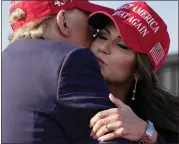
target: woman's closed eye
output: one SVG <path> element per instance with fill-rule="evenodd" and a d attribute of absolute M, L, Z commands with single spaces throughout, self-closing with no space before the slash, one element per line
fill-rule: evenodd
<path fill-rule="evenodd" d="M 103 35 L 99 34 L 98 38 L 105 40 L 107 40 L 107 37 Z"/>
<path fill-rule="evenodd" d="M 128 49 L 128 47 L 122 44 L 117 44 L 120 48 L 127 49 Z"/>

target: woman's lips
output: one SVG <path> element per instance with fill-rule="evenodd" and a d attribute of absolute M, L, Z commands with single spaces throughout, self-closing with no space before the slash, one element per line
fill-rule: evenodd
<path fill-rule="evenodd" d="M 98 62 L 100 66 L 102 66 L 106 65 L 104 61 L 100 58 L 97 57 Z"/>

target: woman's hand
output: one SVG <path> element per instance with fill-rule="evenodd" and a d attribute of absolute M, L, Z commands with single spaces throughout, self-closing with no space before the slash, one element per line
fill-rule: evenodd
<path fill-rule="evenodd" d="M 117 99 L 111 94 L 109 96 L 110 100 L 119 108 L 114 108 L 107 110 L 102 111 L 98 113 L 91 119 L 90 123 L 90 127 L 92 127 L 92 130 L 91 135 L 94 139 L 98 139 L 100 141 L 107 141 L 113 139 L 122 137 L 123 138 L 133 141 L 139 140 L 144 134 L 146 131 L 147 127 L 147 123 L 136 115 L 129 106 L 125 105 L 121 100 Z"/>

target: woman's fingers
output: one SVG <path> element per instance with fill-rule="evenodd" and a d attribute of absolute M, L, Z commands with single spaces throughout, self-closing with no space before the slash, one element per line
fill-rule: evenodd
<path fill-rule="evenodd" d="M 124 137 L 125 133 L 124 128 L 120 128 L 117 130 L 102 136 L 97 139 L 100 141 L 107 141 L 117 138 Z"/>
<path fill-rule="evenodd" d="M 92 127 L 93 127 L 91 136 L 94 136 L 92 137 L 101 141 L 106 141 L 120 137 L 125 138 L 131 140 L 137 140 L 141 138 L 146 129 L 147 125 L 147 123 L 143 120 L 138 117 L 129 106 L 125 105 L 121 100 L 117 99 L 112 95 L 110 93 L 109 97 L 112 102 L 118 106 L 118 108 L 115 108 L 107 110 L 100 112 L 93 117 L 90 122 L 91 126 Z"/>
<path fill-rule="evenodd" d="M 109 97 L 110 101 L 114 103 L 118 108 L 123 109 L 127 108 L 127 105 L 122 102 L 121 100 L 116 98 L 110 93 Z"/>
<path fill-rule="evenodd" d="M 101 129 L 103 129 L 103 131 L 106 131 L 106 126 L 104 126 L 110 123 L 113 123 L 117 121 L 119 121 L 120 117 L 119 113 L 116 114 L 112 115 L 107 117 L 103 119 L 98 120 L 93 127 L 92 131 L 91 136 L 96 135 L 97 132 Z"/>
<path fill-rule="evenodd" d="M 113 108 L 111 109 L 105 110 L 97 113 L 90 121 L 90 127 L 93 127 L 96 123 L 98 121 L 110 116 L 110 115 L 114 115 L 119 113 L 119 110 L 117 108 Z"/>
<path fill-rule="evenodd" d="M 100 131 L 97 131 L 95 136 L 99 138 L 100 137 L 107 133 L 114 131 L 115 131 L 121 127 L 122 126 L 122 122 L 120 121 L 117 121 L 113 122 L 112 124 L 112 122 L 108 124 L 103 125 L 99 130 Z"/>

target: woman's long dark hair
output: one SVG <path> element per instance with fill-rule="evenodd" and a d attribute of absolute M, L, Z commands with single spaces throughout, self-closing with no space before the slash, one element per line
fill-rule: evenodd
<path fill-rule="evenodd" d="M 130 101 L 129 100 L 129 104 L 131 107 L 138 115 L 146 120 L 151 120 L 154 124 L 155 125 L 159 127 L 174 131 L 179 132 L 179 97 L 173 95 L 162 87 L 159 82 L 157 78 L 155 73 L 153 72 L 152 67 L 147 56 L 143 54 L 137 53 L 137 70 L 140 76 L 140 80 L 138 82 L 137 90 L 136 95 L 136 99 L 134 102 Z M 131 89 L 132 90 L 133 89 L 133 85 Z M 131 94 L 129 94 L 130 96 L 131 98 Z"/>

